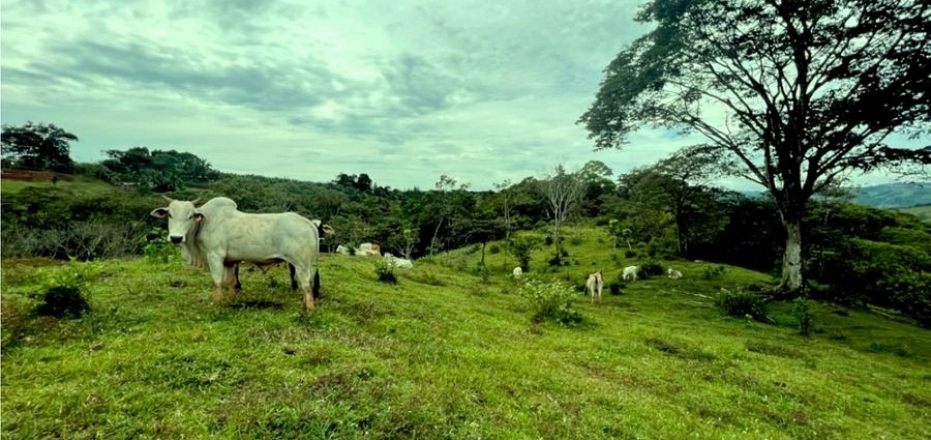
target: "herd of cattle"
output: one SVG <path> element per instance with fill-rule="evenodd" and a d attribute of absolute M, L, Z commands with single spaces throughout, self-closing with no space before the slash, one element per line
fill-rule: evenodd
<path fill-rule="evenodd" d="M 238 273 L 240 263 L 246 262 L 254 264 L 263 270 L 274 264 L 283 262 L 288 263 L 292 289 L 303 291 L 303 310 L 314 309 L 320 286 L 317 264 L 320 240 L 335 231 L 318 220 L 310 220 L 296 213 L 246 213 L 239 211 L 236 203 L 227 197 L 216 197 L 199 206 L 198 201 L 177 201 L 163 195 L 169 206 L 152 210 L 151 215 L 158 218 L 168 218 L 168 236 L 171 243 L 179 245 L 183 256 L 188 264 L 207 269 L 210 273 L 215 285 L 213 302 L 222 302 L 224 285 L 228 286 L 231 296 L 241 288 Z M 352 250 L 341 245 L 336 250 L 341 254 L 363 256 L 382 256 L 378 244 L 365 243 Z M 596 297 L 600 303 L 604 282 L 603 273 L 599 271 L 588 276 L 586 284 L 594 302 Z M 385 253 L 384 257 L 391 266 L 412 269 L 414 262 Z M 624 267 L 622 276 L 625 281 L 636 280 L 641 266 Z M 670 268 L 667 273 L 670 278 L 682 278 L 681 272 Z M 522 269 L 518 266 L 512 271 L 515 278 L 522 277 Z"/>

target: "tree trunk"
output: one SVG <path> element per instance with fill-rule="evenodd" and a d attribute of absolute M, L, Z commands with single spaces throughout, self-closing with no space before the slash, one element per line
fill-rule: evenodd
<path fill-rule="evenodd" d="M 792 218 L 786 217 L 783 223 L 786 230 L 786 244 L 783 261 L 782 270 L 782 278 L 779 286 L 780 290 L 791 292 L 795 292 L 801 289 L 803 281 L 802 270 L 802 244 L 801 221 L 800 217 L 796 218 Z"/>

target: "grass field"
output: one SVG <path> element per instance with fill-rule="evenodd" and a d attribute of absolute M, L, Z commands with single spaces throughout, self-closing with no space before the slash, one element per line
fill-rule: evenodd
<path fill-rule="evenodd" d="M 931 205 L 924 205 L 922 206 L 918 206 L 907 208 L 898 208 L 897 210 L 915 215 L 917 217 L 921 220 L 925 222 L 931 222 Z"/>
<path fill-rule="evenodd" d="M 41 188 L 51 188 L 53 187 L 77 193 L 107 195 L 120 190 L 120 188 L 98 180 L 81 176 L 77 176 L 74 180 L 70 182 L 62 180 L 54 184 L 50 181 L 27 181 L 8 179 L 0 179 L 0 192 L 5 193 L 16 193 L 26 188 L 32 187 Z"/>
<path fill-rule="evenodd" d="M 486 279 L 473 274 L 479 255 L 473 248 L 416 262 L 413 270 L 401 272 L 397 286 L 377 282 L 372 259 L 325 254 L 321 262 L 323 294 L 316 311 L 302 316 L 299 295 L 289 291 L 285 267 L 272 269 L 269 274 L 243 271 L 244 292 L 223 306 L 210 305 L 211 284 L 208 274 L 176 263 L 152 264 L 140 259 L 68 266 L 37 261 L 3 261 L 2 433 L 4 438 L 149 438 L 610 439 L 931 439 L 931 332 L 860 311 L 819 304 L 814 307 L 816 332 L 809 339 L 799 335 L 788 304 L 771 310 L 777 325 L 721 316 L 708 297 L 720 289 L 769 282 L 769 276 L 728 266 L 719 279 L 701 279 L 712 263 L 668 262 L 686 275 L 682 280 L 657 278 L 630 283 L 618 297 L 607 294 L 600 306 L 579 295 L 573 306 L 585 319 L 577 327 L 531 323 L 532 307 L 506 275 L 515 264 L 503 262 L 504 252 L 487 256 L 492 272 Z M 86 281 L 93 311 L 81 319 L 54 320 L 25 317 L 31 294 L 50 278 L 97 269 Z M 608 281 L 634 259 L 613 256 L 597 232 L 585 229 L 567 249 L 578 265 L 567 267 L 573 285 L 592 267 L 605 269 Z M 535 252 L 531 272 L 542 272 L 546 251 Z"/>

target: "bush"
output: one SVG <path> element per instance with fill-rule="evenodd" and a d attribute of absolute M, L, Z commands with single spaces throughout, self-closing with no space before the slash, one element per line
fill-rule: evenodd
<path fill-rule="evenodd" d="M 763 322 L 769 322 L 766 304 L 762 298 L 752 293 L 738 291 L 733 292 L 723 289 L 714 298 L 715 305 L 726 315 L 737 317 L 743 317 L 750 316 L 752 319 Z"/>
<path fill-rule="evenodd" d="M 90 310 L 90 306 L 79 288 L 72 286 L 56 286 L 49 289 L 44 293 L 42 302 L 36 309 L 37 314 L 43 316 L 50 316 L 58 318 L 69 317 L 74 318 L 78 318 Z"/>
<path fill-rule="evenodd" d="M 375 264 L 375 270 L 377 277 L 378 281 L 393 284 L 397 284 L 397 277 L 394 271 L 394 267 L 390 264 L 384 259 L 378 259 Z"/>
<path fill-rule="evenodd" d="M 628 258 L 633 258 L 637 256 L 637 252 L 633 250 L 629 249 L 630 250 L 625 251 L 625 257 Z"/>
<path fill-rule="evenodd" d="M 580 236 L 573 236 L 570 240 L 570 244 L 576 246 L 580 245 L 582 244 L 582 240 Z"/>
<path fill-rule="evenodd" d="M 496 254 L 500 252 L 501 250 L 500 246 L 496 244 L 492 244 L 489 248 L 489 253 L 492 254 Z"/>
<path fill-rule="evenodd" d="M 544 244 L 545 246 L 549 246 L 553 245 L 554 241 L 552 237 L 548 235 L 544 237 Z"/>
<path fill-rule="evenodd" d="M 714 280 L 721 279 L 727 269 L 722 265 L 711 267 L 707 267 L 702 271 L 701 278 L 705 280 Z"/>
<path fill-rule="evenodd" d="M 608 285 L 609 291 L 611 295 L 615 295 L 615 296 L 623 294 L 622 293 L 622 284 L 616 281 L 609 283 Z"/>
<path fill-rule="evenodd" d="M 566 326 L 572 326 L 581 322 L 582 318 L 578 312 L 571 309 L 571 303 L 578 296 L 572 289 L 559 282 L 546 282 L 534 279 L 529 279 L 519 290 L 520 295 L 529 298 L 534 305 L 535 313 L 533 317 L 533 322 L 540 322 L 550 320 Z"/>
<path fill-rule="evenodd" d="M 799 297 L 794 300 L 794 304 L 793 313 L 799 322 L 799 334 L 803 336 L 810 336 L 812 329 L 812 321 L 811 304 L 809 300 L 803 297 Z"/>
<path fill-rule="evenodd" d="M 164 230 L 156 227 L 151 229 L 149 232 L 141 237 L 140 241 L 146 261 L 150 263 L 168 263 L 171 257 L 177 255 L 176 248 L 166 238 L 166 234 Z"/>
<path fill-rule="evenodd" d="M 637 277 L 646 278 L 664 275 L 664 270 L 662 265 L 655 261 L 651 260 L 641 264 L 641 268 Z"/>

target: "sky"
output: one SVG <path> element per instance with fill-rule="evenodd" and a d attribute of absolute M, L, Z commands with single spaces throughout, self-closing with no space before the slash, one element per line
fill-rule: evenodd
<path fill-rule="evenodd" d="M 477 190 L 491 189 L 496 182 L 542 176 L 560 163 L 573 170 L 592 160 L 603 161 L 617 175 L 653 163 L 682 147 L 701 141 L 655 128 L 635 132 L 623 150 L 594 151 L 586 129 L 575 123 L 593 102 L 606 66 L 623 47 L 650 29 L 633 20 L 640 1 L 573 0 L 427 1 L 402 0 L 386 1 L 184 0 L 175 1 L 3 0 L 0 12 L 0 118 L 3 124 L 52 123 L 80 137 L 70 152 L 75 161 L 94 162 L 104 158 L 103 151 L 141 146 L 151 149 L 187 151 L 207 160 L 218 171 L 327 182 L 339 175 L 367 173 L 376 184 L 400 189 L 431 188 L 445 174 Z M 718 181 L 721 186 L 741 190 L 762 189 L 737 178 Z M 882 184 L 892 179 L 879 176 L 863 181 Z"/>

